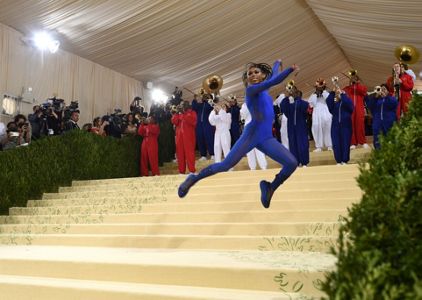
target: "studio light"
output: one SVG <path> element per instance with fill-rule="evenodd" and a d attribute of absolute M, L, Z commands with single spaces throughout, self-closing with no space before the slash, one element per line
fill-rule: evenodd
<path fill-rule="evenodd" d="M 158 89 L 153 89 L 151 93 L 152 100 L 157 103 L 165 103 L 167 101 L 168 97 L 162 90 Z"/>
<path fill-rule="evenodd" d="M 39 49 L 43 51 L 48 50 L 51 52 L 49 53 L 55 53 L 59 49 L 60 43 L 58 40 L 54 40 L 51 36 L 51 35 L 44 31 L 36 33 L 35 33 L 32 39 L 35 46 Z"/>

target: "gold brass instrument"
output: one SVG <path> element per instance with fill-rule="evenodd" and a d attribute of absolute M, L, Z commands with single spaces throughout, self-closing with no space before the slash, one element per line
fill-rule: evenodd
<path fill-rule="evenodd" d="M 294 80 L 290 80 L 287 84 L 286 86 L 286 90 L 290 92 L 295 88 L 295 82 Z"/>
<path fill-rule="evenodd" d="M 353 69 L 349 70 L 348 73 L 349 77 L 356 76 L 357 76 L 357 70 Z"/>
<path fill-rule="evenodd" d="M 203 80 L 203 82 L 202 86 L 205 92 L 209 94 L 213 94 L 218 95 L 221 88 L 222 88 L 223 84 L 223 80 L 221 76 L 213 74 L 207 77 Z"/>
<path fill-rule="evenodd" d="M 212 106 L 219 101 L 219 92 L 223 85 L 223 80 L 221 76 L 214 74 L 207 77 L 203 80 L 202 87 L 203 92 L 202 95 L 206 94 L 210 95 L 211 99 L 208 100 L 208 103 Z"/>
<path fill-rule="evenodd" d="M 336 102 L 340 100 L 340 95 L 337 95 L 337 90 L 341 90 L 338 82 L 339 80 L 338 76 L 333 76 L 331 79 L 332 82 L 336 90 L 336 94 L 335 99 Z"/>
<path fill-rule="evenodd" d="M 398 47 L 397 47 L 394 52 L 396 58 L 401 62 L 407 64 L 412 64 L 416 63 L 419 59 L 420 55 L 419 51 L 413 46 L 409 45 L 403 45 Z"/>

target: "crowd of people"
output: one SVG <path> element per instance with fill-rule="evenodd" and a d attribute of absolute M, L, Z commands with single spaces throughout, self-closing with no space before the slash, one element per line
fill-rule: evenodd
<path fill-rule="evenodd" d="M 332 151 L 337 164 L 346 164 L 350 158 L 350 151 L 359 147 L 368 148 L 365 130 L 366 125 L 365 118 L 369 112 L 372 117 L 372 125 L 374 148 L 379 149 L 379 134 L 385 134 L 400 117 L 407 112 L 415 77 L 406 65 L 398 63 L 393 65 L 393 74 L 370 94 L 354 69 L 349 72 L 350 85 L 340 88 L 335 80 L 332 91 L 328 90 L 326 81 L 319 77 L 315 83 L 315 92 L 307 99 L 302 99 L 302 93 L 292 80 L 286 86 L 285 93 L 278 96 L 273 102 L 274 118 L 271 122 L 273 136 L 293 154 L 299 166 L 306 167 L 309 163 L 309 140 L 313 139 L 315 143 L 315 152 Z M 166 105 L 153 104 L 149 113 L 144 112 L 140 97 L 135 97 L 127 114 L 123 114 L 117 109 L 113 114 L 95 118 L 92 123 L 84 124 L 81 129 L 102 136 L 110 136 L 119 138 L 123 135 L 138 135 L 143 137 L 140 172 L 141 176 L 159 175 L 158 160 L 158 137 L 160 133 L 159 123 L 168 120 L 173 124 L 175 143 L 175 160 L 178 164 L 179 174 L 195 173 L 196 149 L 199 153 L 199 162 L 208 159 L 220 162 L 236 149 L 232 149 L 243 133 L 244 127 L 252 121 L 251 113 L 244 102 L 240 107 L 235 96 L 230 96 L 226 99 L 211 94 L 194 95 L 192 99 L 185 102 L 182 98 L 182 92 L 177 87 Z M 34 140 L 51 135 L 58 135 L 70 130 L 79 129 L 79 110 L 73 101 L 69 110 L 60 109 L 60 99 L 53 99 L 50 106 L 40 105 L 34 106 L 33 111 L 27 118 L 20 114 L 6 125 L 0 123 L 1 150 L 7 150 L 26 145 Z M 245 152 L 250 169 L 254 170 L 258 166 L 262 169 L 267 169 L 267 162 L 264 154 L 256 147 Z"/>

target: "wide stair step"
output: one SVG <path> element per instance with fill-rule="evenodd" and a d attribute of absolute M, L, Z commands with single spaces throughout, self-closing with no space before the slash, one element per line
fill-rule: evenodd
<path fill-rule="evenodd" d="M 177 195 L 177 187 L 187 177 L 182 175 L 83 181 L 74 181 L 71 187 L 61 187 L 57 193 L 45 193 L 41 200 L 29 200 L 27 207 L 11 207 L 8 216 L 0 216 L 0 299 L 62 299 L 112 299 L 305 299 L 318 298 L 323 295 L 319 288 L 325 272 L 335 268 L 335 257 L 329 254 L 332 247 L 336 247 L 338 231 L 350 206 L 358 202 L 362 194 L 355 179 L 360 173 L 357 165 L 338 166 L 334 165 L 298 169 L 274 194 L 270 209 L 263 209 L 260 200 L 259 181 L 272 180 L 280 168 L 261 171 L 237 171 L 218 174 L 196 184 L 182 200 Z"/>

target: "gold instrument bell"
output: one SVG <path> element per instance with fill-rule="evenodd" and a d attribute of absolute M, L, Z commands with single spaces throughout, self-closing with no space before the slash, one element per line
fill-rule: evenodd
<path fill-rule="evenodd" d="M 286 90 L 289 90 L 290 91 L 294 88 L 295 84 L 294 80 L 290 80 L 287 84 L 286 86 Z"/>
<path fill-rule="evenodd" d="M 209 76 L 204 79 L 202 85 L 205 92 L 209 94 L 213 94 L 217 95 L 219 94 L 219 90 L 222 88 L 223 84 L 223 80 L 221 76 L 213 74 Z"/>
<path fill-rule="evenodd" d="M 403 45 L 396 48 L 394 53 L 396 58 L 401 62 L 407 64 L 412 64 L 416 63 L 419 59 L 420 54 L 418 50 L 414 47 L 410 45 Z"/>
<path fill-rule="evenodd" d="M 357 76 L 357 70 L 353 69 L 349 70 L 348 73 L 349 77 L 356 76 Z"/>

